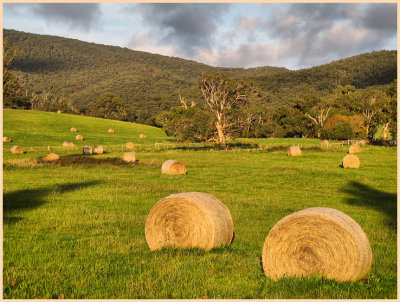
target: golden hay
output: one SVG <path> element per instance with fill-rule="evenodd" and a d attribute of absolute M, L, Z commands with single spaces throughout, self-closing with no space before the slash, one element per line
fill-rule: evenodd
<path fill-rule="evenodd" d="M 10 152 L 16 154 L 20 154 L 24 153 L 22 147 L 20 146 L 13 146 L 10 150 Z"/>
<path fill-rule="evenodd" d="M 58 110 L 57 113 L 60 114 L 63 112 L 60 110 Z"/>
<path fill-rule="evenodd" d="M 58 155 L 54 153 L 51 153 L 49 154 L 43 158 L 42 159 L 43 162 L 54 162 L 58 160 L 59 160 L 59 156 Z"/>
<path fill-rule="evenodd" d="M 179 248 L 196 247 L 203 249 L 207 251 L 213 248 L 223 245 L 229 245 L 233 238 L 234 231 L 232 218 L 229 211 L 224 204 L 215 197 L 209 194 L 200 192 L 191 192 L 171 195 L 161 200 L 153 206 L 147 218 L 145 228 L 145 237 L 151 251 L 166 247 L 175 247 Z"/>
<path fill-rule="evenodd" d="M 128 142 L 126 145 L 127 148 L 134 149 L 134 143 L 132 142 Z"/>
<path fill-rule="evenodd" d="M 3 137 L 3 142 L 11 142 L 11 139 L 8 137 Z"/>
<path fill-rule="evenodd" d="M 69 142 L 63 142 L 63 147 L 68 147 L 69 146 Z"/>
<path fill-rule="evenodd" d="M 70 128 L 71 132 L 77 132 L 77 128 L 71 128 L 71 130 Z"/>
<path fill-rule="evenodd" d="M 108 133 L 114 133 L 116 132 L 112 129 L 108 129 Z"/>
<path fill-rule="evenodd" d="M 140 133 L 139 138 L 144 139 L 146 139 L 146 135 L 145 134 L 141 134 Z"/>
<path fill-rule="evenodd" d="M 351 145 L 349 148 L 348 154 L 349 152 L 349 154 L 360 153 L 360 146 L 358 145 Z"/>
<path fill-rule="evenodd" d="M 360 279 L 369 272 L 372 262 L 372 253 L 368 239 L 361 227 L 352 218 L 337 210 L 329 208 L 316 207 L 303 210 L 287 216 L 278 222 L 271 230 L 265 240 L 262 253 L 262 262 L 265 275 L 275 280 L 285 277 L 314 275 L 315 274 L 340 281 L 354 281 Z"/>
<path fill-rule="evenodd" d="M 301 156 L 301 150 L 299 146 L 292 146 L 288 148 L 288 152 L 287 155 L 290 156 Z"/>
<path fill-rule="evenodd" d="M 83 140 L 83 136 L 81 135 L 77 135 L 76 138 L 76 140 Z"/>
<path fill-rule="evenodd" d="M 359 158 L 355 155 L 347 155 L 343 158 L 342 163 L 343 168 L 359 168 L 360 166 L 360 162 Z"/>
<path fill-rule="evenodd" d="M 182 174 L 186 174 L 186 169 L 184 164 L 180 162 L 173 160 L 168 160 L 164 162 L 161 169 L 163 175 L 164 174 L 175 175 Z"/>
<path fill-rule="evenodd" d="M 133 152 L 124 152 L 123 155 L 123 161 L 128 162 L 134 162 L 136 161 L 135 157 L 135 153 Z"/>
<path fill-rule="evenodd" d="M 327 140 L 322 140 L 321 142 L 321 146 L 327 146 L 328 148 L 329 144 L 329 141 Z"/>
<path fill-rule="evenodd" d="M 89 155 L 93 153 L 92 151 L 92 147 L 86 146 L 83 148 L 83 154 L 85 155 Z"/>
<path fill-rule="evenodd" d="M 102 154 L 103 152 L 103 146 L 94 146 L 94 153 L 98 154 Z"/>
<path fill-rule="evenodd" d="M 76 145 L 73 143 L 69 143 L 68 146 L 70 147 L 74 147 Z"/>

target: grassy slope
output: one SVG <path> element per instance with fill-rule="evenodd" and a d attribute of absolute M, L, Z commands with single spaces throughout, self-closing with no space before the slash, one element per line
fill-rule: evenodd
<path fill-rule="evenodd" d="M 97 144 L 96 137 L 99 142 L 111 145 L 124 144 L 130 137 L 136 144 L 138 135 L 145 129 L 149 139 L 142 143 L 143 148 L 136 151 L 139 163 L 135 165 L 100 165 L 92 167 L 61 166 L 49 164 L 36 167 L 28 163 L 25 167 L 7 164 L 4 169 L 4 297 L 9 298 L 284 298 L 393 298 L 397 297 L 396 240 L 396 149 L 368 146 L 360 152 L 361 168 L 356 170 L 342 169 L 339 165 L 347 147 L 335 147 L 320 151 L 307 151 L 305 147 L 318 146 L 319 140 L 253 140 L 241 139 L 241 143 L 256 143 L 271 146 L 298 144 L 305 148 L 301 158 L 289 158 L 284 151 L 266 152 L 236 148 L 226 151 L 204 150 L 154 149 L 153 141 L 168 140 L 161 130 L 140 125 L 82 117 L 39 112 L 5 111 L 4 113 L 4 134 L 12 137 L 14 142 L 26 147 L 27 153 L 20 155 L 10 154 L 5 143 L 4 158 L 6 163 L 38 158 L 47 153 L 47 146 L 29 152 L 29 146 L 55 145 L 75 135 L 68 131 L 74 125 L 89 139 L 79 144 Z M 265 237 L 276 222 L 295 211 L 314 206 L 333 207 L 349 215 L 361 225 L 369 238 L 374 256 L 373 265 L 368 277 L 373 283 L 355 282 L 339 283 L 334 281 L 314 278 L 290 278 L 275 282 L 263 276 L 260 263 L 261 251 Z M 229 208 L 233 218 L 236 238 L 229 248 L 219 248 L 206 253 L 196 249 L 149 251 L 143 234 L 147 214 L 156 202 L 171 193 L 201 191 L 215 195 Z M 168 158 L 184 161 L 189 173 L 184 176 L 165 176 L 160 173 L 161 163 Z M 92 156 L 92 158 L 121 157 L 122 151 L 109 149 L 107 154 Z M 60 155 L 70 155 L 81 151 L 80 147 L 73 150 L 58 149 Z M 110 127 L 116 129 L 114 136 L 105 132 Z M 41 133 L 47 133 L 42 140 Z"/>

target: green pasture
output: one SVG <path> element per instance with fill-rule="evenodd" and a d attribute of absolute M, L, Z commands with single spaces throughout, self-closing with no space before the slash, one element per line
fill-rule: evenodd
<path fill-rule="evenodd" d="M 328 148 L 320 148 L 320 141 L 315 139 L 238 139 L 230 143 L 227 149 L 221 150 L 209 144 L 190 144 L 176 143 L 159 129 L 141 125 L 74 115 L 27 111 L 3 110 L 3 134 L 12 138 L 12 143 L 3 143 L 3 298 L 78 298 L 82 299 L 191 298 L 326 299 L 370 299 L 397 298 L 397 245 L 396 148 L 390 147 L 364 146 L 359 156 L 361 163 L 360 169 L 344 169 L 340 166 L 342 158 L 347 154 L 348 146 L 335 145 Z M 264 276 L 260 262 L 264 240 L 272 226 L 285 216 L 303 209 L 317 206 L 335 208 L 347 214 L 359 223 L 369 238 L 374 257 L 371 272 L 360 281 L 343 283 L 316 277 L 288 278 L 274 281 Z M 165 249 L 153 252 L 149 250 L 145 239 L 144 230 L 147 215 L 154 204 L 169 194 L 192 191 L 207 192 L 217 197 L 229 208 L 234 222 L 235 238 L 231 246 L 217 248 L 207 252 L 197 249 Z M 189 172 L 185 175 L 169 176 L 161 174 L 161 165 L 167 158 L 184 162 Z M 128 164 L 121 161 L 124 143 L 134 141 L 137 163 Z M 105 154 L 86 156 L 81 155 L 83 145 L 104 145 Z M 51 152 L 60 154 L 60 163 L 42 164 L 39 158 Z M 286 147 L 294 144 L 300 146 L 303 151 L 302 157 L 287 157 Z M 20 144 L 25 150 L 25 154 L 10 154 L 9 147 Z M 76 148 L 61 147 L 63 141 L 75 142 Z M 76 134 L 82 134 L 86 140 L 79 142 L 74 140 Z M 147 134 L 147 139 L 139 140 L 139 133 Z M 69 132 L 72 126 L 78 128 L 78 133 Z M 116 129 L 114 134 L 106 133 L 109 128 Z"/>

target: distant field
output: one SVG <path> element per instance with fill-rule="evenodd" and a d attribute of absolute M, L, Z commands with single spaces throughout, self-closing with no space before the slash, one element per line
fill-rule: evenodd
<path fill-rule="evenodd" d="M 329 148 L 320 148 L 319 139 L 238 139 L 231 143 L 228 150 L 217 150 L 209 144 L 177 144 L 160 129 L 141 125 L 81 116 L 40 112 L 4 110 L 4 136 L 10 136 L 14 142 L 3 144 L 3 298 L 78 298 L 83 299 L 116 298 L 257 298 L 370 299 L 397 298 L 396 148 L 365 146 L 359 155 L 362 166 L 358 169 L 344 169 L 339 166 L 349 147 L 337 145 Z M 372 268 L 364 281 L 342 283 L 314 277 L 304 278 L 288 278 L 273 282 L 263 274 L 260 262 L 263 243 L 270 229 L 282 218 L 296 211 L 315 206 L 335 208 L 349 215 L 361 225 L 369 238 L 374 257 Z M 196 249 L 150 251 L 145 240 L 144 229 L 147 214 L 157 201 L 171 194 L 192 191 L 207 192 L 217 197 L 229 208 L 234 222 L 235 238 L 231 245 L 206 252 Z M 161 164 L 168 159 L 174 159 L 185 162 L 188 172 L 185 176 L 161 175 Z M 127 141 L 135 142 L 137 163 L 125 164 L 120 162 Z M 105 154 L 80 157 L 83 145 L 104 145 Z M 58 164 L 43 164 L 37 161 L 50 152 L 59 154 L 63 162 Z M 286 145 L 301 145 L 304 154 L 298 158 L 286 157 Z M 9 147 L 21 144 L 26 154 L 10 154 Z M 77 147 L 70 149 L 61 147 L 63 141 L 73 141 Z M 86 140 L 79 142 L 74 140 L 76 134 L 82 134 Z M 147 134 L 147 139 L 139 140 L 139 133 Z M 78 127 L 78 133 L 69 132 L 71 127 Z M 106 133 L 109 128 L 116 129 L 114 134 Z"/>

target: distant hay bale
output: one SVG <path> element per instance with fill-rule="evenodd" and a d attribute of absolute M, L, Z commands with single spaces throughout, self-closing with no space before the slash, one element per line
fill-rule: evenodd
<path fill-rule="evenodd" d="M 355 155 L 347 155 L 343 158 L 342 163 L 343 168 L 359 168 L 360 166 L 360 162 L 359 158 Z"/>
<path fill-rule="evenodd" d="M 3 137 L 3 142 L 11 142 L 11 139 L 8 137 Z"/>
<path fill-rule="evenodd" d="M 146 135 L 145 134 L 141 134 L 140 133 L 139 138 L 144 139 L 146 139 Z"/>
<path fill-rule="evenodd" d="M 70 128 L 71 132 L 77 132 L 77 128 L 71 128 L 71 130 Z"/>
<path fill-rule="evenodd" d="M 43 162 L 54 162 L 58 160 L 59 160 L 59 156 L 58 155 L 54 153 L 51 153 L 49 154 L 43 158 L 42 159 Z"/>
<path fill-rule="evenodd" d="M 290 156 L 301 156 L 301 150 L 299 146 L 292 146 L 288 148 L 288 152 L 287 155 Z"/>
<path fill-rule="evenodd" d="M 93 153 L 92 151 L 92 147 L 86 146 L 83 148 L 83 154 L 85 155 L 89 155 Z"/>
<path fill-rule="evenodd" d="M 360 153 L 360 146 L 358 145 L 351 145 L 349 148 L 348 154 L 349 152 L 349 154 Z"/>
<path fill-rule="evenodd" d="M 191 192 L 171 195 L 157 202 L 152 208 L 147 218 L 145 228 L 145 236 L 150 250 L 156 250 L 165 247 L 185 248 L 192 247 L 197 247 L 207 251 L 213 248 L 223 245 L 229 245 L 232 241 L 234 232 L 233 221 L 229 211 L 225 205 L 215 197 L 209 194 L 200 192 Z"/>
<path fill-rule="evenodd" d="M 94 153 L 99 154 L 103 154 L 103 146 L 94 146 Z"/>
<path fill-rule="evenodd" d="M 134 149 L 134 143 L 132 142 L 128 142 L 126 145 L 127 148 Z"/>
<path fill-rule="evenodd" d="M 135 157 L 135 153 L 133 152 L 124 152 L 123 155 L 123 161 L 128 162 L 134 162 L 136 161 Z"/>
<path fill-rule="evenodd" d="M 115 130 L 111 129 L 108 129 L 108 133 L 115 133 Z"/>
<path fill-rule="evenodd" d="M 184 164 L 178 161 L 172 160 L 168 160 L 164 162 L 161 169 L 163 175 L 164 174 L 175 175 L 182 174 L 186 174 L 186 168 Z"/>
<path fill-rule="evenodd" d="M 288 215 L 277 223 L 271 230 L 265 240 L 262 253 L 262 264 L 265 275 L 275 280 L 285 277 L 300 276 L 306 276 L 315 274 L 340 281 L 354 281 L 360 279 L 370 271 L 372 260 L 372 253 L 368 239 L 360 225 L 347 215 L 337 210 L 329 208 L 316 207 L 307 209 Z"/>
<path fill-rule="evenodd" d="M 60 114 L 63 112 L 60 110 L 58 110 L 57 113 Z"/>
<path fill-rule="evenodd" d="M 63 142 L 63 147 L 68 147 L 70 143 L 68 142 Z"/>
<path fill-rule="evenodd" d="M 73 143 L 69 143 L 68 146 L 70 147 L 74 147 L 76 145 Z"/>
<path fill-rule="evenodd" d="M 83 136 L 81 135 L 77 135 L 76 138 L 76 140 L 83 140 Z"/>
<path fill-rule="evenodd" d="M 22 154 L 23 152 L 23 150 L 21 146 L 13 146 L 10 150 L 11 153 L 18 154 Z"/>
<path fill-rule="evenodd" d="M 327 146 L 328 148 L 329 144 L 329 141 L 327 140 L 322 140 L 321 142 L 321 146 Z"/>

